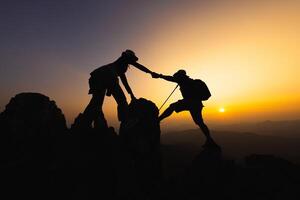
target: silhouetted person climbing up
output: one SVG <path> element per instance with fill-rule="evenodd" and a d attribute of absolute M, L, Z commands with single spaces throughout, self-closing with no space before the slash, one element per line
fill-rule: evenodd
<path fill-rule="evenodd" d="M 124 93 L 120 86 L 118 76 L 120 78 L 125 88 L 130 95 L 132 100 L 136 99 L 127 81 L 125 74 L 128 68 L 129 64 L 134 66 L 144 72 L 149 73 L 153 73 L 142 65 L 137 62 L 138 58 L 133 51 L 129 50 L 125 50 L 121 55 L 115 62 L 108 64 L 98 68 L 90 73 L 89 86 L 90 87 L 89 94 L 93 95 L 82 116 L 81 115 L 82 120 L 79 121 L 83 122 L 86 126 L 91 126 L 92 122 L 94 122 L 94 127 L 107 127 L 107 123 L 104 116 L 102 109 L 102 105 L 104 100 L 105 95 L 109 96 L 113 95 L 118 105 L 118 117 L 119 121 L 123 121 L 127 120 L 127 114 L 128 104 Z"/>
<path fill-rule="evenodd" d="M 185 70 L 179 70 L 172 76 L 168 76 L 160 74 L 153 72 L 152 75 L 153 78 L 161 78 L 165 80 L 177 83 L 180 88 L 183 98 L 183 99 L 171 104 L 159 117 L 160 122 L 161 121 L 172 114 L 175 110 L 176 113 L 183 111 L 189 111 L 191 115 L 193 120 L 200 128 L 203 132 L 206 137 L 206 142 L 204 146 L 212 145 L 216 145 L 210 134 L 210 132 L 207 126 L 204 122 L 202 117 L 202 113 L 203 105 L 201 101 L 206 100 L 210 97 L 210 93 L 206 85 L 203 81 L 191 79 L 188 75 L 187 77 Z"/>

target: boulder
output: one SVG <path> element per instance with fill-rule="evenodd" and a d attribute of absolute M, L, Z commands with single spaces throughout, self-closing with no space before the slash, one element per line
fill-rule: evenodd
<path fill-rule="evenodd" d="M 144 156 L 148 154 L 152 154 L 153 152 L 158 150 L 160 146 L 160 127 L 158 119 L 159 112 L 158 109 L 154 103 L 150 101 L 143 98 L 141 98 L 135 101 L 134 101 L 129 104 L 129 120 L 121 123 L 119 134 L 124 142 L 132 153 L 137 156 Z"/>
<path fill-rule="evenodd" d="M 1 121 L 1 128 L 6 128 L 4 129 L 17 137 L 24 137 L 38 135 L 55 135 L 61 131 L 66 130 L 66 121 L 64 116 L 61 110 L 57 107 L 55 102 L 50 100 L 47 96 L 37 93 L 20 93 L 11 99 L 6 108 L 0 115 Z"/>
<path fill-rule="evenodd" d="M 19 162 L 24 162 L 20 160 L 36 159 L 40 161 L 44 159 L 48 159 L 49 153 L 51 154 L 51 148 L 54 146 L 55 138 L 67 130 L 65 118 L 61 110 L 56 106 L 55 102 L 50 100 L 47 96 L 37 93 L 21 93 L 13 97 L 7 105 L 4 111 L 0 114 L 1 144 L 2 153 L 1 155 L 3 162 L 7 162 L 19 160 Z"/>
<path fill-rule="evenodd" d="M 20 93 L 11 99 L 4 110 L 0 115 L 0 151 L 1 185 L 6 185 L 3 189 L 13 199 L 26 198 L 35 199 L 51 199 L 55 198 L 50 194 L 54 194 L 57 187 L 55 182 L 58 163 L 58 157 L 64 155 L 63 148 L 58 148 L 59 144 L 66 146 L 65 142 L 67 138 L 67 130 L 65 118 L 61 110 L 56 106 L 55 102 L 50 100 L 47 96 L 37 93 Z M 65 176 L 59 178 L 61 183 Z"/>
<path fill-rule="evenodd" d="M 145 99 L 141 98 L 137 100 L 130 103 L 129 108 L 129 119 L 126 121 L 121 123 L 121 125 L 119 133 L 121 141 L 125 150 L 127 150 L 131 156 L 133 161 L 136 173 L 138 184 L 139 182 L 140 189 L 146 196 L 150 195 L 156 189 L 160 182 L 162 174 L 161 165 L 160 140 L 160 126 L 158 118 L 159 112 L 157 106 L 152 102 Z"/>

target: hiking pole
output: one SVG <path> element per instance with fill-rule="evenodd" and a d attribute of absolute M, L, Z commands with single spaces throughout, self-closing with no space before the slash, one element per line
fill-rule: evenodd
<path fill-rule="evenodd" d="M 161 109 L 172 95 L 175 91 L 179 85 L 177 84 L 173 91 L 171 93 L 164 102 L 159 109 L 160 112 Z"/>

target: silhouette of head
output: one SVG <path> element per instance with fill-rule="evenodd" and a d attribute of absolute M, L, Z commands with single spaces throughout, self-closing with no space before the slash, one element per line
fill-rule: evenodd
<path fill-rule="evenodd" d="M 186 72 L 187 71 L 180 69 L 182 70 L 179 70 L 175 73 L 173 75 L 174 78 L 178 79 L 182 79 L 187 77 Z"/>
<path fill-rule="evenodd" d="M 122 52 L 121 58 L 122 57 L 126 63 L 130 64 L 135 63 L 138 59 L 138 58 L 132 50 L 126 49 L 128 50 L 124 50 L 126 51 Z"/>
<path fill-rule="evenodd" d="M 129 66 L 129 64 L 131 64 L 135 63 L 138 59 L 138 58 L 132 50 L 127 49 L 127 50 L 124 51 L 118 59 L 117 61 L 118 63 L 117 72 L 120 76 L 120 74 L 124 74 L 127 70 Z"/>

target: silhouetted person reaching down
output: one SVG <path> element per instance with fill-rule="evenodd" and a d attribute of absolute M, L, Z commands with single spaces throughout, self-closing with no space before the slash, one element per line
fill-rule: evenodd
<path fill-rule="evenodd" d="M 116 101 L 118 105 L 118 117 L 119 121 L 124 121 L 128 120 L 127 116 L 128 108 L 128 104 L 124 93 L 119 84 L 119 76 L 125 88 L 130 95 L 132 100 L 136 99 L 127 81 L 125 74 L 130 64 L 134 66 L 142 71 L 148 73 L 152 73 L 147 68 L 137 62 L 138 58 L 133 51 L 129 50 L 125 50 L 117 60 L 112 63 L 102 66 L 90 73 L 91 76 L 89 80 L 89 94 L 92 94 L 92 97 L 84 112 L 82 116 L 84 122 L 86 126 L 91 126 L 94 121 L 94 127 L 101 128 L 106 128 L 107 124 L 102 110 L 102 106 L 104 99 L 105 95 L 110 96 L 112 95 Z"/>
<path fill-rule="evenodd" d="M 172 76 L 168 76 L 152 72 L 152 78 L 161 78 L 168 81 L 177 83 L 179 85 L 181 93 L 182 93 L 183 99 L 171 104 L 159 117 L 160 122 L 161 121 L 172 114 L 175 110 L 176 113 L 183 111 L 189 111 L 191 115 L 193 120 L 200 128 L 203 132 L 206 137 L 206 141 L 204 146 L 216 145 L 210 134 L 210 132 L 207 126 L 204 122 L 202 116 L 202 111 L 203 107 L 202 100 L 206 100 L 210 97 L 210 93 L 206 85 L 203 81 L 191 79 L 188 75 L 187 77 L 185 70 L 179 70 Z M 204 92 L 205 94 L 201 94 Z"/>

